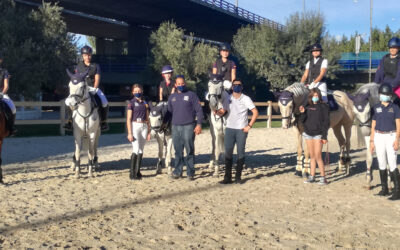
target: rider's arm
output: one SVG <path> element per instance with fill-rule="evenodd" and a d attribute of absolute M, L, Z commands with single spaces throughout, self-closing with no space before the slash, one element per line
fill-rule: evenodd
<path fill-rule="evenodd" d="M 231 75 L 231 79 L 233 82 L 236 78 L 236 74 L 237 70 L 236 66 L 234 62 L 232 62 L 233 66 L 232 64 Z"/>
<path fill-rule="evenodd" d="M 161 85 L 159 88 L 159 101 L 163 101 L 163 89 Z"/>
<path fill-rule="evenodd" d="M 305 83 L 307 79 L 308 75 L 309 69 L 305 69 L 305 71 L 301 79 L 300 83 Z"/>
<path fill-rule="evenodd" d="M 94 88 L 98 88 L 100 80 L 100 74 L 97 74 L 95 75 Z"/>
<path fill-rule="evenodd" d="M 6 94 L 9 88 L 9 79 L 7 78 L 5 79 L 4 80 L 4 87 L 2 91 L 3 94 Z"/>
<path fill-rule="evenodd" d="M 400 59 L 397 66 L 397 73 L 395 77 L 392 81 L 391 84 L 393 89 L 394 89 L 400 86 Z"/>
<path fill-rule="evenodd" d="M 217 74 L 217 67 L 215 62 L 213 65 L 212 72 L 213 74 Z"/>

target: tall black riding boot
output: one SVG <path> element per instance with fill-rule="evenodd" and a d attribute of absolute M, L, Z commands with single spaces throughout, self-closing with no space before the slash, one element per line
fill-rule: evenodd
<path fill-rule="evenodd" d="M 137 162 L 135 170 L 136 176 L 137 174 L 137 179 L 139 179 L 139 181 L 142 177 L 142 173 L 141 175 L 140 171 L 142 160 L 143 154 L 138 154 Z"/>
<path fill-rule="evenodd" d="M 243 168 L 244 164 L 244 158 L 241 158 L 237 160 L 237 164 L 235 176 L 235 183 L 240 184 L 242 183 L 241 178 Z"/>
<path fill-rule="evenodd" d="M 379 191 L 378 195 L 383 196 L 385 196 L 389 194 L 388 189 L 388 181 L 387 183 L 388 177 L 387 171 L 386 169 L 384 170 L 379 170 L 381 183 L 382 188 L 380 192 Z"/>
<path fill-rule="evenodd" d="M 219 182 L 222 184 L 231 184 L 232 182 L 232 168 L 233 160 L 231 159 L 225 158 L 225 172 L 224 179 L 221 181 Z"/>
<path fill-rule="evenodd" d="M 66 124 L 64 126 L 65 129 L 69 131 L 72 131 L 73 127 L 72 129 L 72 110 L 68 107 L 66 107 L 66 111 L 67 117 Z"/>
<path fill-rule="evenodd" d="M 392 195 L 389 199 L 392 200 L 396 200 L 400 199 L 400 176 L 399 169 L 397 168 L 392 172 L 391 173 L 393 177 L 394 187 Z"/>
<path fill-rule="evenodd" d="M 99 107 L 100 120 L 101 124 L 101 130 L 104 131 L 108 131 L 109 129 L 109 127 L 107 121 L 108 114 L 109 108 L 109 106 L 105 107 Z"/>
<path fill-rule="evenodd" d="M 4 184 L 3 179 L 2 170 L 0 166 L 0 184 Z"/>
<path fill-rule="evenodd" d="M 137 175 L 135 173 L 136 164 L 137 160 L 137 155 L 134 153 L 132 153 L 130 163 L 130 172 L 129 177 L 132 181 L 132 179 L 136 179 L 137 177 Z"/>

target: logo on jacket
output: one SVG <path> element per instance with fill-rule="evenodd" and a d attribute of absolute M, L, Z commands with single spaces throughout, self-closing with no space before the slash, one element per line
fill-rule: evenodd
<path fill-rule="evenodd" d="M 184 101 L 189 101 L 189 96 L 184 96 Z"/>

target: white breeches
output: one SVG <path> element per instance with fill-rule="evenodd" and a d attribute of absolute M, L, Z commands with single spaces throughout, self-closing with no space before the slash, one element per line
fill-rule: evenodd
<path fill-rule="evenodd" d="M 322 97 L 322 98 L 324 102 L 328 102 L 327 95 L 327 87 L 326 83 L 322 82 L 317 82 L 319 83 L 312 83 L 309 85 L 309 89 L 316 88 L 318 88 L 320 90 Z"/>
<path fill-rule="evenodd" d="M 393 149 L 393 144 L 396 139 L 396 133 L 385 134 L 379 133 L 375 133 L 374 141 L 376 153 L 379 165 L 379 169 L 382 170 L 386 170 L 387 165 L 389 165 L 389 168 L 392 173 L 396 168 L 397 166 L 397 153 L 398 152 Z"/>
<path fill-rule="evenodd" d="M 106 97 L 102 91 L 98 88 L 96 88 L 90 87 L 89 90 L 90 93 L 93 94 L 97 95 L 100 99 L 102 103 L 102 107 L 107 107 L 108 103 L 108 101 Z"/>
<path fill-rule="evenodd" d="M 16 114 L 16 108 L 13 102 L 6 93 L 5 95 L 4 93 L 3 98 L 3 100 L 8 106 L 12 112 L 12 114 Z"/>
<path fill-rule="evenodd" d="M 134 139 L 134 140 L 132 143 L 132 153 L 138 154 L 142 154 L 143 153 L 144 145 L 145 145 L 148 132 L 148 127 L 146 123 L 144 123 L 132 122 L 132 132 Z"/>

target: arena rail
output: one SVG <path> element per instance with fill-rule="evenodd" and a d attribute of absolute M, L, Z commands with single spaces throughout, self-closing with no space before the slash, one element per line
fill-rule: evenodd
<path fill-rule="evenodd" d="M 64 126 L 66 122 L 66 107 L 65 102 L 66 101 L 62 100 L 58 102 L 32 102 L 28 101 L 20 102 L 15 102 L 15 107 L 59 107 L 60 110 L 59 115 L 59 119 L 44 119 L 16 120 L 16 125 L 37 125 L 60 124 L 60 135 L 65 135 L 65 131 Z M 268 102 L 255 102 L 256 107 L 267 107 L 267 115 L 259 115 L 258 119 L 267 120 L 267 128 L 271 128 L 272 119 L 280 119 L 282 115 L 272 115 L 272 109 L 278 106 L 278 103 L 274 103 L 270 101 Z M 111 107 L 124 107 L 126 116 L 127 106 L 128 101 L 125 102 L 110 102 L 109 105 Z M 126 119 L 125 117 L 120 118 L 109 118 L 108 121 L 110 123 L 125 123 Z M 248 117 L 251 119 L 251 116 Z M 204 105 L 204 103 L 201 104 Z"/>

